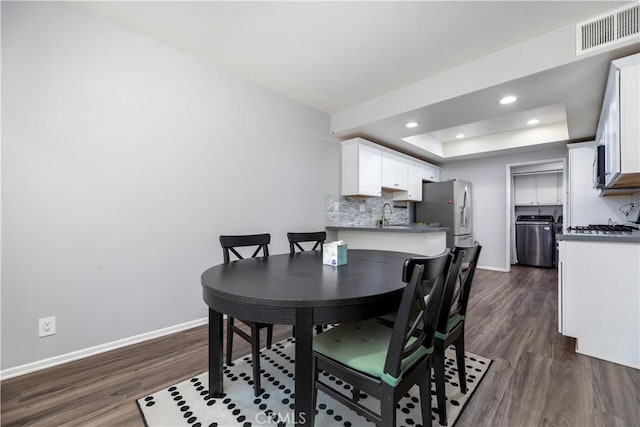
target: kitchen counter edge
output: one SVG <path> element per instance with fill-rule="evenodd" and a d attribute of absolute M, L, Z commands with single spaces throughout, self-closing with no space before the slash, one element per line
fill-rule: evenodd
<path fill-rule="evenodd" d="M 447 227 L 415 226 L 409 225 L 404 226 L 389 226 L 380 228 L 371 226 L 326 226 L 326 230 L 345 230 L 356 231 L 379 232 L 391 232 L 414 233 L 428 233 L 445 232 L 450 229 Z"/>

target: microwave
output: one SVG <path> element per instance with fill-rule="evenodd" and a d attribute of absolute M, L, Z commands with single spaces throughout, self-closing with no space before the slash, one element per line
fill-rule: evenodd
<path fill-rule="evenodd" d="M 597 145 L 596 150 L 593 166 L 593 174 L 594 188 L 599 189 L 605 188 L 605 157 L 606 149 L 605 145 Z"/>

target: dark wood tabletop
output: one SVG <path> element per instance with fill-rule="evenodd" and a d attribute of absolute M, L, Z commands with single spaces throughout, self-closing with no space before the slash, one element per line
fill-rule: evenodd
<path fill-rule="evenodd" d="M 385 314 L 397 309 L 405 285 L 402 281 L 402 266 L 405 259 L 417 255 L 408 253 L 368 250 L 348 250 L 346 265 L 336 267 L 322 264 L 322 254 L 318 252 L 305 252 L 247 259 L 219 265 L 206 270 L 202 275 L 203 297 L 209 308 L 209 392 L 211 396 L 219 396 L 223 393 L 222 374 L 222 314 L 256 322 L 280 324 L 291 324 L 296 326 L 295 373 L 295 418 L 300 425 L 308 425 L 312 408 L 313 375 L 311 363 L 313 325 L 361 320 Z"/>

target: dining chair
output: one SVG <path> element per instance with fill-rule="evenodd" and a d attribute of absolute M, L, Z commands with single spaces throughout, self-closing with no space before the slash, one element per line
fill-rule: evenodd
<path fill-rule="evenodd" d="M 291 232 L 287 233 L 290 249 L 290 254 L 294 254 L 296 251 L 296 249 L 302 252 L 307 251 L 299 243 L 310 242 L 315 243 L 311 249 L 313 251 L 318 249 L 322 251 L 322 245 L 326 239 L 326 232 L 322 231 L 323 232 Z"/>
<path fill-rule="evenodd" d="M 434 342 L 433 365 L 435 377 L 437 402 L 440 424 L 447 425 L 445 385 L 445 351 L 452 343 L 455 348 L 459 385 L 462 393 L 467 393 L 465 363 L 464 332 L 466 311 L 474 275 L 481 250 L 481 246 L 476 242 L 471 246 L 455 246 L 452 253 L 461 259 L 461 267 L 454 284 L 444 295 L 442 308 L 436 329 Z"/>
<path fill-rule="evenodd" d="M 314 246 L 309 250 L 314 251 L 318 249 L 322 252 L 322 246 L 326 239 L 326 232 L 322 231 L 323 232 L 288 232 L 287 237 L 289 242 L 290 254 L 295 254 L 297 250 L 301 252 L 308 251 L 300 244 L 303 243 L 309 242 L 314 243 Z M 322 325 L 316 325 L 316 333 L 319 334 L 323 332 L 324 326 Z"/>
<path fill-rule="evenodd" d="M 267 329 L 267 348 L 271 348 L 273 333 L 273 325 L 269 324 L 259 323 L 238 319 L 250 328 L 250 334 L 248 334 L 234 324 L 234 317 L 227 315 L 227 332 L 226 355 L 226 365 L 231 366 L 231 361 L 233 346 L 233 338 L 234 332 L 251 344 L 253 370 L 254 392 L 255 396 L 259 396 L 261 392 L 260 381 L 260 329 Z M 261 252 L 264 257 L 269 257 L 268 246 L 271 238 L 270 234 L 257 234 L 255 235 L 221 235 L 219 239 L 223 250 L 224 263 L 227 264 L 231 262 L 230 255 L 232 254 L 238 259 L 245 259 L 236 248 L 245 247 L 256 247 L 251 256 L 253 258 L 257 257 Z"/>
<path fill-rule="evenodd" d="M 423 425 L 431 427 L 430 373 L 434 334 L 445 289 L 453 284 L 445 280 L 447 271 L 453 266 L 459 266 L 461 260 L 446 252 L 438 256 L 406 259 L 403 266 L 403 274 L 411 277 L 404 290 L 393 328 L 388 327 L 374 319 L 341 324 L 313 338 L 314 390 L 313 400 L 315 408 L 318 389 L 376 424 L 385 427 L 396 426 L 396 404 L 415 384 L 419 385 Z M 375 412 L 359 403 L 358 392 L 348 396 L 329 384 L 320 380 L 319 374 L 321 370 L 350 384 L 354 390 L 363 391 L 380 401 L 380 413 Z M 432 282 L 427 284 L 431 292 L 424 294 L 425 281 Z M 415 310 L 416 304 L 421 309 Z"/>

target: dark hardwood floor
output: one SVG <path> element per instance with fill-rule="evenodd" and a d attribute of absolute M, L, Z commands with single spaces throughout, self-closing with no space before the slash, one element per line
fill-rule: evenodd
<path fill-rule="evenodd" d="M 557 334 L 557 286 L 555 270 L 515 267 L 510 274 L 478 270 L 469 306 L 466 334 L 467 350 L 493 359 L 493 364 L 455 426 L 640 426 L 640 371 L 573 353 L 574 340 Z M 143 426 L 135 399 L 207 370 L 207 332 L 204 326 L 27 375 L 3 381 L 1 385 L 1 426 L 24 425 L 58 426 L 63 425 Z M 248 343 L 238 339 L 234 345 L 234 358 L 249 353 Z M 279 326 L 274 329 L 274 341 L 290 336 L 291 327 Z"/>

